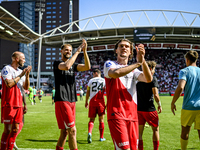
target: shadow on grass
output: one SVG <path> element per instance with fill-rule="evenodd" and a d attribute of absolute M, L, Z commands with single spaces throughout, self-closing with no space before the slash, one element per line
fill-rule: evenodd
<path fill-rule="evenodd" d="M 40 140 L 30 139 L 26 139 L 27 141 L 36 142 L 57 142 L 59 140 Z"/>
<path fill-rule="evenodd" d="M 86 140 L 77 140 L 78 145 L 79 144 L 91 144 L 91 143 L 87 143 L 89 142 Z M 101 142 L 98 140 L 92 140 L 92 143 L 94 142 L 96 143 L 97 142 Z"/>
<path fill-rule="evenodd" d="M 40 140 L 30 139 L 26 139 L 27 141 L 36 142 L 56 142 L 59 140 Z M 87 142 L 87 140 L 78 140 L 77 143 L 80 144 L 91 144 Z M 101 142 L 98 140 L 94 140 L 91 142 Z M 66 143 L 68 143 L 68 140 L 66 140 Z"/>
<path fill-rule="evenodd" d="M 199 148 L 187 148 L 187 150 L 197 150 Z M 182 150 L 180 149 L 174 149 L 177 150 Z"/>

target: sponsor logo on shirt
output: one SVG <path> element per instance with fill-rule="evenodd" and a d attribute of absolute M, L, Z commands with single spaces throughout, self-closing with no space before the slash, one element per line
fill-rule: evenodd
<path fill-rule="evenodd" d="M 123 142 L 119 143 L 119 147 L 120 147 L 124 146 L 129 145 L 129 141 L 125 141 L 127 142 Z"/>
<path fill-rule="evenodd" d="M 7 69 L 6 71 L 5 69 L 3 72 L 3 75 L 7 75 L 8 73 Z"/>
<path fill-rule="evenodd" d="M 110 67 L 111 66 L 111 62 L 107 62 L 109 63 L 106 63 L 106 67 Z"/>

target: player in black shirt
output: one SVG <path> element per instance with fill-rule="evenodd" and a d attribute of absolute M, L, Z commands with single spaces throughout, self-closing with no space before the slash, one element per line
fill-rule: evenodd
<path fill-rule="evenodd" d="M 145 123 L 147 122 L 151 127 L 152 125 L 153 135 L 153 140 L 154 150 L 158 150 L 159 144 L 159 121 L 158 114 L 154 105 L 154 98 L 158 105 L 158 112 L 161 113 L 162 109 L 160 100 L 158 92 L 158 82 L 156 77 L 154 75 L 152 82 L 148 83 L 142 82 L 138 82 L 136 86 L 137 88 L 137 100 L 138 106 L 137 104 L 138 111 L 139 131 L 139 143 L 138 148 L 139 150 L 143 150 L 143 141 L 142 137 L 144 129 Z M 155 72 L 156 62 L 152 61 L 148 61 L 147 63 L 150 69 L 152 76 Z"/>
<path fill-rule="evenodd" d="M 63 150 L 65 142 L 66 142 L 67 135 L 69 135 L 68 141 L 70 149 L 77 150 L 76 132 L 75 121 L 75 103 L 77 100 L 76 90 L 75 73 L 77 71 L 85 71 L 90 69 L 91 68 L 89 59 L 87 53 L 87 43 L 83 38 L 83 40 L 82 44 L 77 48 L 77 50 L 72 57 L 72 46 L 69 44 L 65 44 L 61 46 L 61 55 L 62 59 L 60 60 L 55 61 L 53 67 L 55 82 L 55 112 L 59 129 L 61 129 L 60 136 L 57 143 L 56 150 Z M 81 50 L 83 50 L 84 58 L 84 64 L 78 64 L 74 63 Z"/>

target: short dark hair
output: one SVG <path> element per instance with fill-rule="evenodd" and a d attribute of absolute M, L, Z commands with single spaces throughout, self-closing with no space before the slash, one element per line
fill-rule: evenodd
<path fill-rule="evenodd" d="M 99 69 L 95 69 L 94 68 L 93 73 L 97 73 L 96 72 L 101 75 L 101 71 Z"/>
<path fill-rule="evenodd" d="M 198 58 L 199 57 L 197 52 L 192 50 L 188 51 L 185 55 L 185 59 L 186 58 L 192 62 L 196 62 Z"/>
<path fill-rule="evenodd" d="M 72 45 L 70 44 L 64 44 L 61 46 L 61 50 L 62 49 L 67 46 L 70 46 L 72 49 Z"/>
<path fill-rule="evenodd" d="M 129 43 L 130 45 L 130 52 L 132 53 L 129 57 L 129 61 L 130 60 L 133 58 L 133 54 L 134 54 L 133 51 L 133 44 L 130 40 L 126 39 L 121 39 L 115 44 L 114 53 L 115 57 L 116 55 L 116 49 L 117 49 L 120 42 L 125 41 Z"/>

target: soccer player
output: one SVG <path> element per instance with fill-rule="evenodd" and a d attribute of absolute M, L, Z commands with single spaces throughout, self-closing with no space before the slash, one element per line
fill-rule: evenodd
<path fill-rule="evenodd" d="M 55 87 L 53 87 L 52 92 L 52 106 L 54 104 L 55 92 Z"/>
<path fill-rule="evenodd" d="M 35 88 L 35 86 L 33 86 L 33 101 L 36 106 L 35 96 L 36 98 L 37 90 Z"/>
<path fill-rule="evenodd" d="M 97 113 L 99 117 L 99 127 L 100 137 L 100 141 L 104 141 L 107 140 L 103 137 L 104 131 L 104 124 L 105 106 L 104 94 L 105 88 L 105 79 L 101 77 L 101 72 L 99 69 L 95 69 L 93 72 L 93 78 L 89 80 L 87 88 L 86 99 L 85 103 L 85 107 L 88 108 L 88 100 L 90 96 L 89 107 L 89 111 L 88 116 L 90 119 L 88 125 L 88 139 L 87 137 L 88 143 L 91 143 L 92 141 L 92 130 L 93 128 L 96 115 Z"/>
<path fill-rule="evenodd" d="M 80 93 L 79 91 L 80 96 L 80 100 L 83 100 L 83 95 L 84 93 L 81 87 L 80 89 Z"/>
<path fill-rule="evenodd" d="M 28 98 L 29 96 L 29 100 L 31 103 L 32 106 L 33 104 L 33 91 L 32 87 L 29 87 L 29 93 Z"/>
<path fill-rule="evenodd" d="M 13 149 L 14 144 L 17 134 L 19 127 L 19 125 L 22 121 L 23 115 L 23 110 L 27 111 L 27 107 L 25 104 L 23 109 L 22 87 L 23 88 L 27 90 L 28 90 L 30 84 L 29 79 L 29 74 L 31 70 L 32 66 L 29 66 L 22 70 L 17 67 L 22 66 L 24 66 L 25 61 L 25 57 L 23 53 L 21 52 L 15 51 L 12 55 L 12 62 L 10 65 L 6 65 L 2 70 L 1 75 L 2 73 L 2 101 L 1 103 L 3 111 L 2 112 L 2 120 L 4 124 L 4 130 L 1 139 L 1 150 L 12 149 Z"/>
<path fill-rule="evenodd" d="M 41 87 L 39 90 L 39 96 L 38 96 L 40 103 L 42 103 L 42 99 L 43 91 Z"/>
<path fill-rule="evenodd" d="M 58 60 L 54 61 L 53 69 L 54 73 L 55 83 L 55 100 L 54 98 L 55 104 L 55 112 L 59 129 L 61 129 L 60 132 L 60 136 L 57 143 L 56 148 L 56 150 L 63 150 L 66 140 L 68 134 L 69 136 L 68 140 L 69 148 L 72 150 L 77 150 L 76 132 L 75 121 L 75 103 L 77 100 L 76 90 L 75 73 L 77 71 L 85 71 L 90 69 L 91 68 L 89 58 L 87 52 L 87 43 L 83 38 L 83 41 L 81 45 L 77 48 L 76 52 L 75 52 L 72 57 L 72 46 L 69 44 L 65 44 L 61 46 L 61 60 Z M 75 63 L 76 58 L 77 58 L 81 51 L 82 50 L 83 50 L 84 60 L 84 64 L 79 64 Z"/>
<path fill-rule="evenodd" d="M 139 132 L 139 144 L 138 146 L 139 150 L 143 150 L 143 141 L 142 137 L 146 121 L 152 128 L 153 132 L 153 140 L 154 150 L 158 150 L 159 146 L 159 121 L 158 114 L 155 107 L 154 102 L 154 98 L 158 106 L 158 111 L 160 114 L 162 110 L 161 103 L 158 92 L 158 82 L 156 77 L 154 76 L 153 76 L 155 72 L 156 62 L 154 61 L 147 61 L 147 63 L 150 69 L 153 78 L 152 82 L 148 83 L 142 82 L 138 82 L 136 86 L 137 90 L 137 98 L 138 106 L 137 104 L 138 112 Z"/>
<path fill-rule="evenodd" d="M 137 104 L 136 81 L 148 82 L 152 82 L 152 76 L 149 68 L 144 58 L 145 54 L 144 44 L 140 44 L 137 46 L 135 46 L 137 54 L 137 62 L 128 66 L 128 60 L 133 57 L 133 43 L 127 39 L 120 39 L 115 45 L 114 52 L 117 56 L 117 60 L 113 61 L 109 60 L 105 62 L 104 67 L 104 73 L 106 85 L 107 103 L 107 115 L 108 123 L 112 139 L 116 149 L 130 150 L 137 150 L 138 132 Z M 141 66 L 143 67 L 143 72 L 136 69 Z"/>
<path fill-rule="evenodd" d="M 187 148 L 188 141 L 189 137 L 189 133 L 192 125 L 194 122 L 194 129 L 198 129 L 199 140 L 200 138 L 200 85 L 200 69 L 196 64 L 198 57 L 199 57 L 197 52 L 192 50 L 189 50 L 185 55 L 186 68 L 180 70 L 179 75 L 179 82 L 174 94 L 173 99 L 171 103 L 171 110 L 174 115 L 175 115 L 176 107 L 175 103 L 178 99 L 183 90 L 184 90 L 184 95 L 182 108 L 181 113 L 181 127 L 182 127 L 180 143 L 181 143 L 181 148 L 182 150 L 186 150 Z"/>

